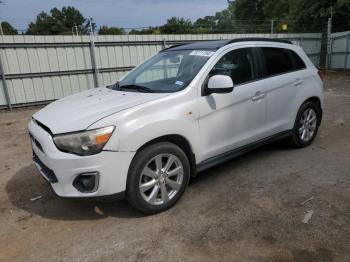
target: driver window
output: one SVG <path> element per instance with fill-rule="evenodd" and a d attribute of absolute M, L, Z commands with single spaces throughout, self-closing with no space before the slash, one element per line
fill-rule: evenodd
<path fill-rule="evenodd" d="M 230 52 L 224 55 L 217 63 L 214 67 L 209 74 L 210 77 L 216 75 L 227 75 L 231 77 L 234 85 L 242 84 L 254 80 L 254 71 L 253 56 L 251 48 L 244 48 L 242 49 L 237 49 Z"/>

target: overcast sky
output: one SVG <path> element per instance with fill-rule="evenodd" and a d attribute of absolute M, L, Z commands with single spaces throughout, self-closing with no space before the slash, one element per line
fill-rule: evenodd
<path fill-rule="evenodd" d="M 15 27 L 20 30 L 26 29 L 29 22 L 35 20 L 36 15 L 41 11 L 49 12 L 52 7 L 73 6 L 79 9 L 85 17 L 93 17 L 98 26 L 105 25 L 129 28 L 161 25 L 165 23 L 167 18 L 174 16 L 189 18 L 193 21 L 198 18 L 208 15 L 214 15 L 217 11 L 221 11 L 227 7 L 227 0 L 69 0 L 3 0 L 5 4 L 0 5 L 0 19 L 9 22 Z"/>

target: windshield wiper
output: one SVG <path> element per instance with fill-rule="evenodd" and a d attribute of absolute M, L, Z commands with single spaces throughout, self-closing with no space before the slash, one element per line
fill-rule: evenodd
<path fill-rule="evenodd" d="M 118 90 L 119 88 L 119 81 L 115 83 L 107 86 L 106 87 L 113 90 Z"/>
<path fill-rule="evenodd" d="M 119 86 L 119 84 L 117 90 L 123 90 L 127 89 L 131 90 L 135 90 L 143 92 L 151 93 L 154 91 L 152 90 L 151 89 L 144 86 L 133 84 L 131 85 L 127 85 Z"/>

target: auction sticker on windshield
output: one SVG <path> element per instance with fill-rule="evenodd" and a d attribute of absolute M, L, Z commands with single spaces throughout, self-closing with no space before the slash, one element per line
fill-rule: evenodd
<path fill-rule="evenodd" d="M 188 55 L 195 56 L 199 56 L 210 57 L 216 52 L 204 50 L 194 50 Z"/>

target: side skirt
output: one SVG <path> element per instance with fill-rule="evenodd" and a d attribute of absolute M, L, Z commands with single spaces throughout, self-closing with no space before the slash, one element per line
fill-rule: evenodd
<path fill-rule="evenodd" d="M 233 159 L 238 157 L 252 150 L 271 143 L 282 139 L 288 137 L 292 135 L 292 130 L 288 130 L 263 139 L 259 140 L 258 141 L 238 148 L 210 158 L 201 162 L 201 163 L 197 164 L 196 173 L 199 173 L 204 171 L 215 166 Z"/>

